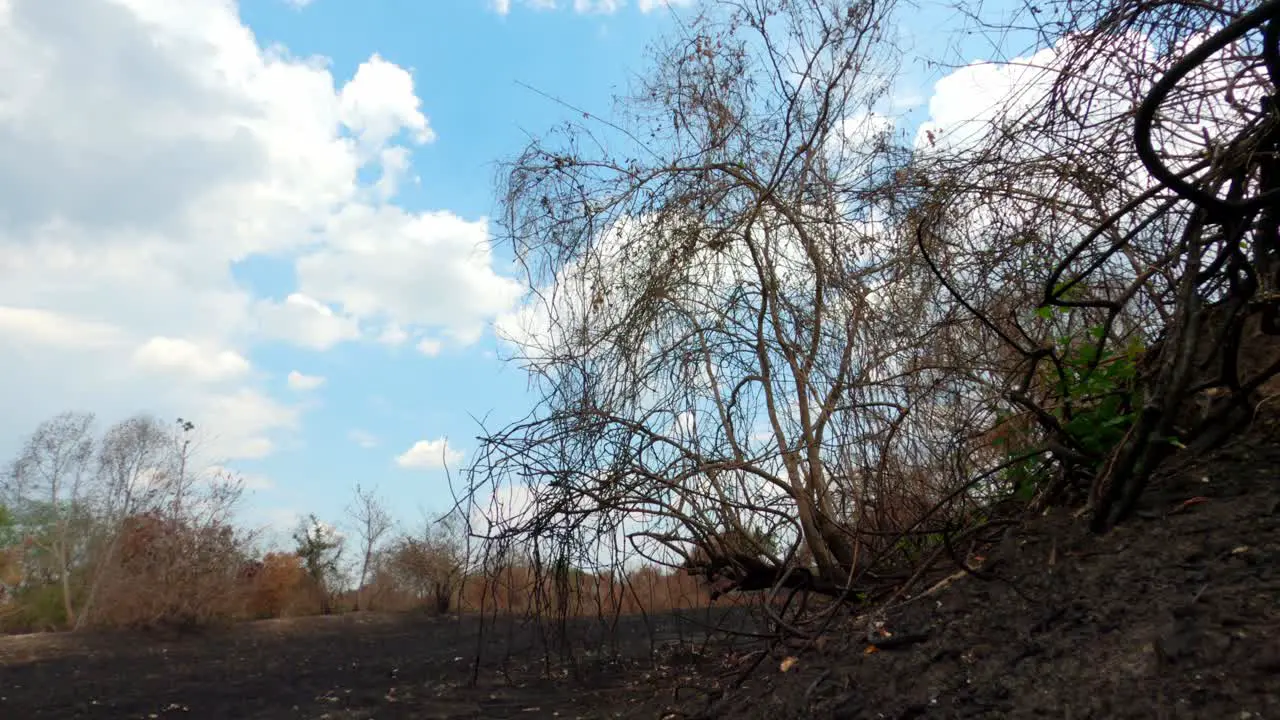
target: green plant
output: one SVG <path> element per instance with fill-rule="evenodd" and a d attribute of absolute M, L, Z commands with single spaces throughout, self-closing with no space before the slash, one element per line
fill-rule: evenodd
<path fill-rule="evenodd" d="M 1101 464 L 1123 439 L 1135 420 L 1135 408 L 1140 406 L 1140 395 L 1135 383 L 1138 359 L 1144 350 L 1136 339 L 1119 348 L 1107 342 L 1105 326 L 1094 325 L 1078 333 L 1061 335 L 1055 339 L 1056 367 L 1047 369 L 1048 395 L 1044 404 L 1049 415 L 1055 419 L 1066 437 L 1060 438 L 1094 464 Z M 1012 497 L 1026 501 L 1033 498 L 1046 479 L 1047 466 L 1039 456 L 1026 456 L 1034 443 L 1029 433 L 1003 432 L 990 441 L 1006 464 L 999 476 L 1001 484 Z M 1069 315 L 1070 308 L 1043 307 L 1036 310 L 1036 315 L 1044 320 Z M 997 418 L 997 427 L 1014 424 L 1015 414 L 1002 412 Z"/>
<path fill-rule="evenodd" d="M 1061 372 L 1053 387 L 1057 401 L 1052 413 L 1075 444 L 1089 457 L 1100 461 L 1121 441 L 1134 421 L 1136 362 L 1141 350 L 1140 345 L 1133 343 L 1120 351 L 1107 349 L 1104 326 L 1095 326 L 1088 330 L 1089 340 L 1080 341 L 1070 336 L 1058 338 L 1062 357 Z"/>
<path fill-rule="evenodd" d="M 61 589 L 56 583 L 25 586 L 13 593 L 14 611 L 6 615 L 0 623 L 0 631 L 7 633 L 40 632 L 54 631 L 66 627 L 67 619 Z"/>

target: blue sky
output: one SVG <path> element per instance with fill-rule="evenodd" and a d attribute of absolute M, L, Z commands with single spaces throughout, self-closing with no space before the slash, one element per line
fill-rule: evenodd
<path fill-rule="evenodd" d="M 62 16 L 44 0 L 0 1 L 0 148 L 0 190 L 15 201 L 0 210 L 0 393 L 10 401 L 0 424 L 0 454 L 8 457 L 37 422 L 65 409 L 95 411 L 105 424 L 139 411 L 192 418 L 205 433 L 209 456 L 247 476 L 251 489 L 243 513 L 248 522 L 284 527 L 300 512 L 338 523 L 356 482 L 376 487 L 407 524 L 451 503 L 436 443 L 446 437 L 464 466 L 474 450 L 478 416 L 498 425 L 528 411 L 530 400 L 522 372 L 497 360 L 491 321 L 514 306 L 517 287 L 505 248 L 475 256 L 494 210 L 495 163 L 571 113 L 517 83 L 522 82 L 599 114 L 645 65 L 645 45 L 673 26 L 672 10 L 629 2 L 609 13 L 539 8 L 547 0 L 514 0 L 503 14 L 491 0 L 254 0 L 73 0 Z M 947 71 L 908 64 L 898 93 L 907 128 L 930 117 L 941 122 L 1007 90 L 996 76 Z M 956 16 L 939 5 L 910 15 L 900 30 L 909 55 L 945 55 Z M 993 57 L 987 42 L 970 37 L 958 54 L 968 61 Z M 416 444 L 435 453 L 405 456 Z"/>
<path fill-rule="evenodd" d="M 498 209 L 493 191 L 498 161 L 520 151 L 527 139 L 573 114 L 520 83 L 589 110 L 607 112 L 613 98 L 644 65 L 646 44 L 671 24 L 667 12 L 624 11 L 607 16 L 516 7 L 503 17 L 481 2 L 365 2 L 315 2 L 300 10 L 276 0 L 244 2 L 240 15 L 264 43 L 282 43 L 294 54 L 327 56 L 336 78 L 350 78 L 373 53 L 410 70 L 438 140 L 413 152 L 413 169 L 422 181 L 399 194 L 400 204 L 415 209 L 446 208 L 465 218 L 489 217 Z M 327 379 L 322 402 L 343 412 L 319 412 L 308 418 L 305 443 L 295 450 L 236 466 L 276 479 L 279 492 L 302 491 L 311 476 L 322 488 L 319 513 L 335 514 L 333 494 L 347 490 L 339 478 L 350 478 L 374 485 L 412 520 L 419 509 L 434 512 L 451 503 L 446 479 L 439 470 L 412 472 L 393 466 L 391 458 L 424 437 L 446 437 L 468 460 L 479 428 L 472 416 L 487 418 L 495 427 L 526 412 L 532 401 L 523 372 L 498 360 L 497 340 L 489 333 L 479 343 L 426 359 L 407 346 L 390 351 L 365 345 L 343 345 L 321 357 L 284 346 L 255 353 L 255 362 L 282 375 L 299 366 Z M 240 278 L 267 293 L 291 284 L 292 272 L 280 263 L 249 261 L 238 269 Z M 378 446 L 364 449 L 352 441 L 352 430 L 377 438 Z M 494 251 L 503 262 L 510 260 L 504 247 Z M 304 506 L 308 495 L 300 494 L 294 504 Z"/>

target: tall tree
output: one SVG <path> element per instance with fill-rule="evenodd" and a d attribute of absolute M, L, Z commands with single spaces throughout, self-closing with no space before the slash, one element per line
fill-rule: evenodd
<path fill-rule="evenodd" d="M 76 617 L 72 584 L 73 556 L 83 538 L 78 536 L 81 525 L 76 521 L 85 509 L 93 476 L 92 462 L 95 443 L 92 431 L 94 415 L 67 412 L 43 422 L 27 440 L 5 477 L 4 494 L 18 503 L 43 506 L 52 515 L 49 531 L 34 538 L 42 550 L 50 555 L 55 565 L 67 624 L 74 625 Z"/>
<path fill-rule="evenodd" d="M 359 577 L 357 588 L 357 610 L 367 609 L 365 602 L 366 585 L 381 542 L 394 525 L 392 518 L 377 494 L 376 489 L 365 489 L 357 484 L 353 501 L 347 510 L 348 516 L 354 525 L 361 543 L 361 554 Z"/>
<path fill-rule="evenodd" d="M 339 564 L 346 540 L 331 526 L 320 521 L 313 513 L 306 518 L 301 520 L 293 535 L 297 554 L 302 559 L 308 575 L 319 595 L 322 613 L 329 615 L 332 611 L 332 594 L 336 586 L 339 570 Z"/>
<path fill-rule="evenodd" d="M 621 106 L 617 121 L 584 120 L 534 141 L 505 169 L 503 233 L 529 274 L 528 325 L 505 328 L 545 396 L 534 417 L 488 435 L 472 471 L 473 490 L 496 491 L 524 483 L 533 509 L 508 529 L 524 536 L 577 532 L 589 516 L 597 531 L 630 523 L 629 537 L 648 551 L 687 556 L 690 544 L 713 551 L 716 536 L 748 539 L 739 559 L 759 559 L 779 577 L 787 576 L 801 545 L 811 554 L 822 586 L 837 593 L 891 530 L 909 528 L 918 510 L 948 496 L 952 464 L 943 444 L 923 442 L 928 434 L 959 434 L 968 422 L 951 388 L 929 375 L 934 282 L 879 229 L 894 207 L 899 170 L 908 158 L 876 115 L 893 78 L 894 54 L 885 31 L 893 27 L 893 2 L 767 1 L 712 3 L 656 54 L 653 70 Z M 779 537 L 776 550 L 749 540 Z"/>
<path fill-rule="evenodd" d="M 175 462 L 173 434 L 154 417 L 139 415 L 122 421 L 109 429 L 104 435 L 99 446 L 96 459 L 95 508 L 98 552 L 81 610 L 76 618 L 76 628 L 82 628 L 90 620 L 101 585 L 117 559 L 117 552 L 129 518 L 145 512 L 156 511 L 166 489 L 165 472 Z"/>

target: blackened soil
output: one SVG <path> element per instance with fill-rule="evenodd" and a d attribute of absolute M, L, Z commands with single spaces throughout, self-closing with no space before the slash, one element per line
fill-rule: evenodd
<path fill-rule="evenodd" d="M 486 618 L 482 631 L 480 618 L 363 614 L 257 622 L 196 636 L 161 638 L 139 635 L 38 635 L 0 639 L 0 718 L 7 720 L 50 718 L 205 718 L 219 720 L 413 718 L 436 720 L 470 718 L 608 718 L 642 710 L 655 694 L 644 678 L 657 659 L 691 662 L 711 653 L 731 652 L 732 641 L 703 628 L 741 626 L 751 618 L 741 610 L 716 609 L 647 618 L 636 616 L 571 622 L 571 654 L 544 640 L 554 629 L 523 618 Z"/>
<path fill-rule="evenodd" d="M 889 610 L 885 628 L 904 637 L 923 632 L 925 641 L 869 653 L 865 623 L 849 620 L 805 649 L 778 647 L 739 687 L 706 673 L 706 685 L 722 692 L 708 714 L 728 718 L 1209 718 L 1213 719 L 1280 718 L 1280 447 L 1272 441 L 1243 441 L 1175 470 L 1147 494 L 1143 516 L 1103 537 L 1089 536 L 1082 521 L 1064 513 L 1032 520 L 994 549 L 985 566 L 997 579 L 982 581 L 966 575 L 941 592 Z M 671 706 L 693 717 L 700 708 Z M 796 658 L 785 673 L 781 668 L 787 656 Z"/>
<path fill-rule="evenodd" d="M 200 637 L 163 641 L 135 636 L 37 636 L 0 640 L 0 718 L 334 718 L 836 718 L 1280 718 L 1280 443 L 1245 439 L 1211 456 L 1176 467 L 1148 495 L 1142 516 L 1101 538 L 1088 535 L 1084 521 L 1059 512 L 1029 522 L 989 551 L 980 571 L 992 579 L 963 576 L 939 593 L 898 604 L 881 619 L 893 638 L 919 640 L 869 653 L 865 619 L 844 618 L 801 646 L 709 642 L 701 629 L 670 616 L 621 618 L 613 628 L 586 621 L 573 622 L 575 657 L 546 660 L 541 627 L 501 621 L 478 641 L 479 619 L 364 615 L 256 623 Z M 752 620 L 743 610 L 726 609 L 699 619 L 747 628 Z M 478 647 L 482 658 L 474 687 L 470 682 Z"/>

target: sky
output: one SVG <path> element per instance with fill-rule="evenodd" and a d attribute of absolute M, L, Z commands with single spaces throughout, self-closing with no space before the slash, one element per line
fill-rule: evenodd
<path fill-rule="evenodd" d="M 39 422 L 65 410 L 95 412 L 101 427 L 138 412 L 194 421 L 207 456 L 246 477 L 245 521 L 280 532 L 306 512 L 340 524 L 356 483 L 375 488 L 406 525 L 453 505 L 445 463 L 456 477 L 476 448 L 481 418 L 494 428 L 526 413 L 532 401 L 520 369 L 502 362 L 492 323 L 517 309 L 523 289 L 505 248 L 491 244 L 497 164 L 571 112 L 546 95 L 607 116 L 612 97 L 645 68 L 646 47 L 697 0 L 33 0 L 0 0 L 0 403 L 0 458 L 10 458 Z M 910 60 L 922 55 L 977 62 L 995 56 L 987 40 L 970 36 L 949 52 L 956 16 L 940 4 L 907 14 L 899 33 L 909 58 L 893 101 L 905 127 L 972 117 L 1009 89 L 1009 75 L 992 65 L 939 69 Z"/>

